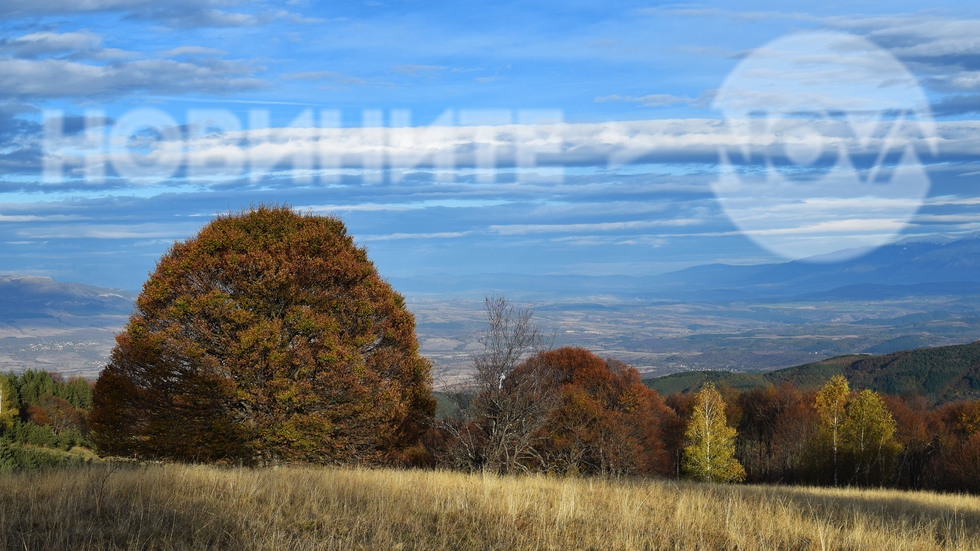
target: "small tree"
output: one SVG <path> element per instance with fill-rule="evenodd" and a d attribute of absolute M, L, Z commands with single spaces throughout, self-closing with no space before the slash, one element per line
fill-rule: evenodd
<path fill-rule="evenodd" d="M 20 403 L 16 389 L 13 383 L 14 375 L 4 375 L 0 374 L 0 429 L 11 429 L 19 411 Z"/>
<path fill-rule="evenodd" d="M 90 422 L 96 445 L 103 453 L 179 459 L 240 462 L 297 461 L 317 462 L 378 461 L 410 444 L 434 412 L 428 361 L 419 355 L 413 319 L 401 296 L 392 290 L 337 218 L 294 213 L 289 207 L 265 207 L 217 217 L 189 241 L 175 244 L 161 259 L 137 300 L 136 309 L 97 382 Z"/>
<path fill-rule="evenodd" d="M 833 479 L 834 486 L 837 487 L 839 482 L 839 454 L 842 444 L 841 431 L 847 415 L 847 408 L 850 392 L 847 380 L 841 375 L 835 375 L 821 388 L 816 397 L 815 405 L 820 418 L 820 426 L 818 436 L 824 447 L 828 448 L 831 452 Z"/>
<path fill-rule="evenodd" d="M 689 443 L 685 449 L 682 460 L 682 468 L 686 475 L 697 480 L 709 482 L 741 482 L 745 477 L 745 470 L 735 457 L 735 438 L 737 433 L 735 429 L 727 425 L 724 400 L 713 384 L 708 383 L 700 391 L 695 402 L 693 412 L 687 427 L 686 436 Z"/>
<path fill-rule="evenodd" d="M 472 358 L 474 369 L 472 379 L 452 393 L 459 418 L 446 420 L 440 424 L 451 436 L 450 460 L 456 467 L 506 473 L 528 470 L 528 462 L 536 457 L 535 443 L 545 437 L 539 433 L 559 400 L 556 387 L 547 370 L 534 366 L 517 369 L 527 357 L 545 348 L 544 340 L 532 320 L 532 311 L 528 308 L 516 309 L 502 297 L 486 297 L 487 328 L 479 340 L 484 349 Z"/>

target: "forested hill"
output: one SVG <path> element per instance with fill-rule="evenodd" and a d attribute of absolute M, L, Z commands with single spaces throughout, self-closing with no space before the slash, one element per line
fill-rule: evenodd
<path fill-rule="evenodd" d="M 763 373 L 738 373 L 719 371 L 699 371 L 679 373 L 645 380 L 646 385 L 665 395 L 680 392 L 696 390 L 705 382 L 723 383 L 742 390 L 759 386 L 778 385 L 787 382 L 806 388 L 818 387 L 835 374 L 843 374 L 854 389 L 870 389 L 889 394 L 915 393 L 924 396 L 932 403 L 941 403 L 965 399 L 980 399 L 980 341 L 969 344 L 909 350 L 874 356 L 862 355 L 849 355 Z"/>

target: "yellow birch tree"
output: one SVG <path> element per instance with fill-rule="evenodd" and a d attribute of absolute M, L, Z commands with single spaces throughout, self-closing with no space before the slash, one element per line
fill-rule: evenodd
<path fill-rule="evenodd" d="M 727 425 L 724 400 L 712 383 L 704 386 L 698 394 L 685 436 L 689 444 L 684 450 L 682 460 L 682 468 L 686 475 L 697 480 L 708 482 L 742 482 L 745 478 L 745 470 L 735 457 L 735 438 L 737 433 L 735 429 Z"/>
<path fill-rule="evenodd" d="M 847 409 L 847 416 L 841 428 L 842 438 L 846 450 L 853 462 L 855 479 L 862 476 L 865 484 L 882 483 L 888 466 L 897 454 L 901 451 L 902 447 L 894 438 L 897 427 L 895 420 L 878 393 L 867 389 L 860 392 L 851 402 Z"/>
<path fill-rule="evenodd" d="M 847 412 L 846 410 L 850 392 L 847 380 L 841 375 L 835 375 L 821 388 L 816 397 L 816 409 L 820 417 L 820 423 L 819 436 L 831 450 L 834 487 L 838 487 L 839 481 L 838 468 L 839 460 L 839 454 L 842 442 L 841 435 L 841 429 L 845 421 Z"/>

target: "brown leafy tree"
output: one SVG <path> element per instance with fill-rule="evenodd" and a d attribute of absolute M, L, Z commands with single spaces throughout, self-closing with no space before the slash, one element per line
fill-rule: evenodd
<path fill-rule="evenodd" d="M 68 429 L 75 428 L 84 434 L 87 430 L 85 417 L 87 413 L 83 410 L 74 408 L 70 402 L 64 399 L 49 394 L 40 398 L 37 404 L 28 404 L 26 408 L 26 418 L 38 425 L 48 425 L 56 435 Z"/>
<path fill-rule="evenodd" d="M 897 429 L 895 437 L 902 450 L 898 455 L 892 479 L 893 483 L 902 489 L 923 489 L 926 483 L 925 476 L 926 469 L 936 456 L 939 450 L 937 439 L 941 432 L 939 416 L 928 410 L 928 403 L 924 397 L 910 395 L 902 397 L 884 395 L 882 398 L 895 420 Z"/>
<path fill-rule="evenodd" d="M 738 426 L 739 434 L 737 454 L 747 473 L 747 480 L 755 482 L 759 481 L 772 482 L 777 469 L 774 461 L 775 451 L 774 437 L 777 424 L 784 410 L 785 405 L 774 387 L 769 386 L 751 389 L 738 396 L 738 402 L 743 413 Z"/>
<path fill-rule="evenodd" d="M 255 463 L 286 461 L 318 462 L 380 461 L 404 450 L 417 436 L 434 410 L 428 361 L 419 356 L 413 318 L 403 300 L 377 272 L 363 248 L 357 248 L 340 219 L 299 214 L 284 206 L 262 206 L 243 212 L 218 217 L 187 242 L 177 242 L 161 259 L 137 300 L 136 309 L 97 382 L 90 423 L 97 446 L 103 453 L 192 460 Z"/>
<path fill-rule="evenodd" d="M 667 413 L 661 417 L 660 428 L 666 452 L 669 456 L 670 472 L 672 476 L 678 477 L 682 476 L 682 467 L 683 451 L 686 445 L 686 435 L 687 425 L 693 412 L 697 395 L 690 393 L 675 393 L 665 397 L 665 404 L 667 408 Z"/>
<path fill-rule="evenodd" d="M 784 383 L 778 387 L 760 387 L 746 391 L 737 397 L 742 414 L 738 427 L 738 456 L 747 472 L 747 480 L 754 482 L 781 483 L 802 481 L 806 474 L 805 469 L 812 461 L 808 454 L 814 448 L 810 445 L 817 422 L 817 415 L 813 405 L 815 398 L 806 396 L 791 383 Z"/>
<path fill-rule="evenodd" d="M 773 463 L 776 469 L 774 481 L 794 483 L 812 480 L 812 473 L 808 473 L 809 467 L 816 462 L 811 455 L 815 449 L 811 444 L 819 428 L 819 416 L 814 406 L 816 391 L 801 391 L 788 383 L 777 388 L 777 394 L 782 405 L 782 410 L 773 428 Z"/>
<path fill-rule="evenodd" d="M 937 412 L 937 431 L 936 445 L 938 449 L 937 455 L 925 470 L 926 488 L 949 491 L 980 493 L 980 421 L 980 401 L 965 401 L 942 405 Z"/>
<path fill-rule="evenodd" d="M 543 430 L 547 438 L 540 448 L 547 470 L 565 473 L 611 475 L 646 474 L 672 474 L 672 465 L 661 436 L 660 424 L 664 416 L 673 415 L 656 392 L 644 386 L 637 370 L 617 360 L 605 360 L 584 349 L 567 347 L 541 353 L 530 359 L 520 369 L 544 369 L 559 387 L 560 399 Z"/>

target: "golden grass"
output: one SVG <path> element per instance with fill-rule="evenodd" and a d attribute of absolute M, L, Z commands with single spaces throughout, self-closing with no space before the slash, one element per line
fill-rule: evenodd
<path fill-rule="evenodd" d="M 637 549 L 740 549 L 885 550 L 980 549 L 980 499 L 974 497 L 878 490 L 840 490 L 784 487 L 726 486 L 643 480 L 612 481 L 540 477 L 496 477 L 445 472 L 324 468 L 236 469 L 178 465 L 116 466 L 100 464 L 74 469 L 24 472 L 0 476 L 0 549 L 321 549 L 466 550 L 515 549 L 594 550 Z"/>

